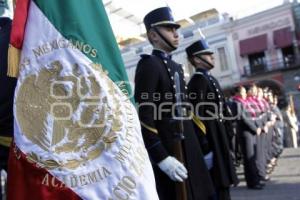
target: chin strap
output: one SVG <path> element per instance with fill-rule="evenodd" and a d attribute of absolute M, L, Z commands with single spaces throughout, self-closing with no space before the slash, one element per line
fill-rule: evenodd
<path fill-rule="evenodd" d="M 206 60 L 199 55 L 196 55 L 197 59 L 198 58 L 203 62 L 210 66 L 211 68 L 211 70 L 214 66 Z"/>
<path fill-rule="evenodd" d="M 157 28 L 158 27 L 153 27 L 153 29 L 162 39 L 172 50 L 176 50 L 178 48 L 176 47 L 169 42 L 159 31 Z"/>

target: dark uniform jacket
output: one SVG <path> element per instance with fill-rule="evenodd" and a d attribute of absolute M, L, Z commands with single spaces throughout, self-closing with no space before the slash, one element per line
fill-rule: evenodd
<path fill-rule="evenodd" d="M 271 109 L 274 114 L 276 115 L 276 121 L 274 127 L 274 132 L 273 136 L 272 145 L 274 149 L 274 156 L 277 158 L 282 153 L 283 149 L 283 127 L 284 127 L 282 114 L 281 113 L 279 109 L 276 105 L 271 105 Z"/>
<path fill-rule="evenodd" d="M 160 199 L 175 199 L 175 185 L 173 181 L 157 167 L 157 164 L 168 156 L 174 156 L 173 147 L 176 130 L 176 122 L 173 118 L 172 113 L 172 107 L 175 103 L 174 92 L 174 73 L 178 72 L 180 77 L 181 83 L 182 98 L 185 102 L 185 86 L 183 70 L 181 66 L 172 60 L 164 53 L 158 50 L 154 50 L 151 55 L 143 55 L 137 66 L 135 80 L 135 99 L 137 103 L 139 115 L 142 127 L 142 132 L 145 144 L 153 164 L 157 187 Z M 188 171 L 188 178 L 186 182 L 188 186 L 189 199 L 206 199 L 213 194 L 213 186 L 204 162 L 202 153 L 194 131 L 192 121 L 184 120 L 184 133 L 183 148 L 185 159 L 185 165 Z"/>
<path fill-rule="evenodd" d="M 243 131 L 246 131 L 253 135 L 256 135 L 257 127 L 258 129 L 257 122 L 257 118 L 256 116 L 252 116 L 251 112 L 248 111 L 245 105 L 244 106 L 241 102 L 235 101 L 235 106 L 232 107 L 233 113 L 233 115 L 237 116 L 237 134 L 240 135 L 241 135 Z"/>
<path fill-rule="evenodd" d="M 257 140 L 256 136 L 257 128 L 257 121 L 258 119 L 254 110 L 251 110 L 250 106 L 247 100 L 242 101 L 235 99 L 236 105 L 232 108 L 233 112 L 237 117 L 237 134 L 238 140 L 240 144 L 242 155 L 243 153 L 244 169 L 244 173 L 246 182 L 248 187 L 254 186 L 258 184 L 260 180 L 258 172 L 258 167 L 256 161 L 256 156 L 257 152 L 256 150 Z"/>
<path fill-rule="evenodd" d="M 6 139 L 4 139 L 1 137 L 10 138 L 13 136 L 13 102 L 14 90 L 16 83 L 16 79 L 7 77 L 7 57 L 9 41 L 10 37 L 11 25 L 11 20 L 8 18 L 0 18 L 0 91 L 0 138 L 0 157 L 1 161 L 0 165 L 1 169 L 7 167 L 8 152 L 8 148 L 9 144 Z"/>
<path fill-rule="evenodd" d="M 200 140 L 204 139 L 208 140 L 210 150 L 214 153 L 214 165 L 212 175 L 216 188 L 224 188 L 228 187 L 232 184 L 237 184 L 238 182 L 233 163 L 232 158 L 230 154 L 229 143 L 230 135 L 232 135 L 227 132 L 233 130 L 226 130 L 226 127 L 224 123 L 223 115 L 225 115 L 224 109 L 225 104 L 224 97 L 218 82 L 214 77 L 208 74 L 206 70 L 197 69 L 195 73 L 191 79 L 188 85 L 188 91 L 190 100 L 194 106 L 195 110 L 195 114 L 201 119 L 204 124 L 206 128 L 206 132 L 205 137 L 198 127 L 198 135 Z M 203 104 L 197 108 L 197 103 L 199 106 L 199 103 Z"/>

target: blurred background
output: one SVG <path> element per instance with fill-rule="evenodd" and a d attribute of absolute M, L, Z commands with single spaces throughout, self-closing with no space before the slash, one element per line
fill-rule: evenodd
<path fill-rule="evenodd" d="M 146 38 L 144 25 L 142 21 L 145 14 L 153 9 L 163 6 L 170 6 L 177 22 L 181 24 L 180 35 L 180 46 L 173 54 L 174 59 L 185 66 L 185 75 L 188 81 L 193 72 L 193 68 L 187 61 L 184 48 L 201 37 L 205 37 L 211 47 L 215 52 L 215 60 L 216 66 L 211 73 L 221 82 L 225 93 L 229 93 L 233 87 L 238 85 L 256 83 L 263 87 L 268 85 L 280 98 L 280 104 L 292 99 L 299 118 L 300 98 L 300 62 L 299 58 L 300 30 L 300 6 L 298 1 L 280 0 L 258 0 L 248 1 L 228 0 L 224 1 L 212 0 L 195 1 L 191 0 L 155 0 L 151 1 L 131 0 L 124 1 L 118 0 L 103 0 L 105 6 L 121 51 L 124 62 L 131 82 L 134 80 L 135 68 L 141 54 L 150 53 L 152 49 Z"/>
<path fill-rule="evenodd" d="M 133 84 L 136 66 L 141 54 L 151 54 L 152 48 L 146 37 L 143 18 L 147 12 L 159 7 L 168 6 L 172 9 L 175 20 L 182 26 L 179 30 L 180 40 L 180 47 L 173 54 L 173 58 L 179 63 L 183 64 L 187 81 L 192 76 L 194 69 L 187 61 L 185 51 L 186 46 L 204 36 L 215 53 L 215 68 L 211 71 L 221 84 L 226 95 L 230 96 L 232 89 L 237 86 L 254 83 L 263 88 L 269 88 L 279 99 L 278 107 L 283 111 L 287 105 L 291 105 L 292 110 L 296 117 L 296 126 L 299 127 L 300 107 L 300 3 L 296 0 L 253 0 L 249 1 L 231 0 L 205 0 L 199 1 L 187 0 L 102 0 L 109 18 L 125 64 L 129 79 Z M 238 187 L 233 189 L 233 200 L 264 200 L 268 199 L 277 200 L 300 200 L 300 148 L 290 148 L 285 150 L 278 162 L 278 166 L 272 175 L 271 181 L 263 191 L 247 190 L 243 178 L 243 172 L 241 167 L 237 165 L 241 183 Z M 0 0 L 0 17 L 6 17 L 13 18 L 13 0 Z M 6 173 L 1 174 L 1 180 L 5 179 Z M 299 145 L 299 132 L 297 127 L 297 136 Z M 0 183 L 4 188 L 4 181 Z"/>

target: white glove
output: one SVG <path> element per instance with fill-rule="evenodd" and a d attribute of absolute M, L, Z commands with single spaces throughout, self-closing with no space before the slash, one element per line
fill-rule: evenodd
<path fill-rule="evenodd" d="M 159 168 L 165 173 L 168 175 L 171 180 L 175 181 L 182 182 L 188 177 L 187 172 L 187 170 L 184 165 L 175 158 L 171 156 L 169 156 L 166 158 L 158 163 Z"/>

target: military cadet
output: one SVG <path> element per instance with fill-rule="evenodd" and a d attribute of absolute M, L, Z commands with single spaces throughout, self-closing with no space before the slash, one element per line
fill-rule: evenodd
<path fill-rule="evenodd" d="M 257 139 L 256 135 L 260 135 L 262 130 L 261 128 L 257 126 L 257 115 L 256 111 L 252 106 L 251 102 L 247 98 L 247 90 L 249 91 L 251 87 L 245 86 L 245 87 L 239 85 L 236 89 L 236 93 L 233 99 L 237 104 L 234 113 L 238 113 L 237 125 L 237 135 L 238 135 L 241 148 L 241 151 L 243 155 L 243 160 L 245 180 L 248 188 L 251 189 L 261 190 L 264 186 L 260 181 L 259 173 L 256 161 L 257 153 L 256 149 Z"/>
<path fill-rule="evenodd" d="M 177 194 L 178 190 L 176 186 L 184 183 L 187 191 L 187 199 L 194 200 L 202 199 L 204 200 L 209 199 L 214 192 L 213 185 L 206 167 L 200 147 L 194 130 L 192 121 L 187 119 L 183 121 L 183 129 L 182 152 L 184 159 L 182 164 L 175 156 L 174 145 L 179 139 L 178 135 L 179 121 L 174 119 L 177 117 L 172 114 L 172 107 L 178 103 L 174 93 L 180 91 L 176 96 L 179 96 L 182 102 L 186 102 L 186 88 L 182 66 L 172 60 L 170 55 L 178 46 L 179 37 L 177 31 L 180 25 L 174 22 L 171 11 L 168 7 L 163 7 L 154 10 L 147 14 L 144 19 L 148 38 L 153 47 L 152 55 L 142 55 L 136 70 L 135 83 L 135 99 L 137 103 L 138 111 L 142 128 L 142 132 L 146 147 L 152 162 L 156 180 L 158 194 L 161 200 L 177 199 Z M 186 108 L 182 108 L 183 113 L 187 113 Z"/>
<path fill-rule="evenodd" d="M 12 139 L 13 133 L 13 103 L 14 89 L 16 85 L 16 79 L 7 77 L 7 56 L 11 27 L 11 23 L 12 25 L 11 19 L 4 17 L 0 17 L 0 76 L 0 85 L 1 89 L 0 96 L 0 170 L 7 170 L 7 166 L 9 151 L 9 147 Z M 1 191 L 0 198 L 1 199 L 1 195 L 4 191 Z M 5 181 L 1 180 L 1 183 Z"/>
<path fill-rule="evenodd" d="M 225 113 L 227 117 L 224 95 L 217 80 L 210 74 L 210 70 L 214 67 L 214 63 L 213 52 L 209 48 L 205 40 L 204 39 L 200 39 L 186 48 L 186 52 L 190 63 L 194 66 L 196 71 L 188 85 L 188 95 L 195 110 L 194 120 L 196 125 L 195 127 L 202 145 L 202 149 L 205 154 L 205 159 L 207 163 L 207 166 L 211 173 L 218 199 L 223 200 L 230 199 L 229 187 L 233 184 L 237 184 L 238 181 L 230 152 L 229 145 L 231 130 L 226 130 L 226 126 L 224 118 Z M 200 127 L 205 127 L 205 131 Z"/>
<path fill-rule="evenodd" d="M 257 125 L 261 127 L 262 127 L 262 134 L 257 135 L 257 145 L 256 143 L 257 151 L 257 163 L 260 179 L 265 182 L 269 180 L 270 178 L 267 174 L 267 161 L 271 159 L 272 157 L 272 142 L 273 128 L 271 120 L 271 116 L 273 116 L 268 103 L 265 99 L 264 96 L 263 89 L 254 85 L 251 87 L 255 87 L 257 91 L 257 94 L 253 96 L 255 103 L 257 106 L 258 121 Z"/>
<path fill-rule="evenodd" d="M 275 158 L 272 162 L 271 164 L 274 166 L 276 165 L 277 161 L 276 161 L 277 159 L 283 151 L 283 140 L 284 124 L 283 117 L 281 112 L 278 106 L 278 96 L 274 94 L 273 101 L 271 104 L 271 106 L 275 115 L 276 115 L 276 121 L 275 126 L 276 138 L 274 142 L 276 143 L 276 153 Z"/>
<path fill-rule="evenodd" d="M 249 87 L 247 99 L 251 104 L 256 113 L 256 117 L 255 119 L 257 128 L 258 127 L 262 129 L 261 133 L 256 135 L 256 159 L 257 167 L 260 178 L 262 182 L 265 182 L 269 180 L 269 176 L 267 174 L 267 158 L 272 154 L 271 151 L 271 147 L 270 145 L 272 137 L 272 129 L 271 124 L 269 121 L 269 119 L 271 115 L 268 104 L 263 97 L 263 92 L 261 88 L 256 86 L 257 85 L 253 84 Z M 270 142 L 267 141 L 270 140 Z"/>
<path fill-rule="evenodd" d="M 277 142 L 279 142 L 278 137 L 280 137 L 277 120 L 280 115 L 278 117 L 278 110 L 275 108 L 278 107 L 274 105 L 274 99 L 273 92 L 267 88 L 262 89 L 264 98 L 263 99 L 268 108 L 268 117 L 267 122 L 268 126 L 268 130 L 266 138 L 266 143 L 265 147 L 266 151 L 266 158 L 267 168 L 266 172 L 270 174 L 273 170 L 276 159 L 279 155 L 280 150 Z M 266 175 L 265 179 L 268 179 L 269 177 L 270 176 Z"/>

